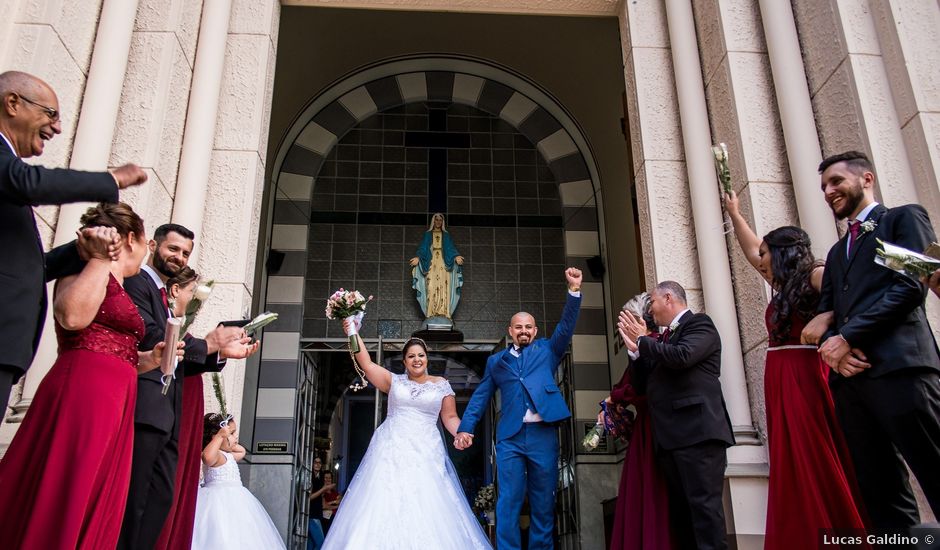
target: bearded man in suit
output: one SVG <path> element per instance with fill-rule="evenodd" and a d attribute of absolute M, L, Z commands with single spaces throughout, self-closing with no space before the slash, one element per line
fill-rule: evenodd
<path fill-rule="evenodd" d="M 534 316 L 521 311 L 512 317 L 508 330 L 512 343 L 510 347 L 489 357 L 483 378 L 471 397 L 454 441 L 455 447 L 461 451 L 471 445 L 476 424 L 484 414 L 496 389 L 500 391 L 502 409 L 497 431 L 496 453 L 498 470 L 499 492 L 496 508 L 497 522 L 497 547 L 501 550 L 516 550 L 522 547 L 519 518 L 524 499 L 527 495 L 531 510 L 528 546 L 529 550 L 546 550 L 554 548 L 554 519 L 555 489 L 557 485 L 559 447 L 556 423 L 572 416 L 554 379 L 557 367 L 567 350 L 574 332 L 580 307 L 582 274 L 576 267 L 564 271 L 569 293 L 561 318 L 550 339 L 536 339 L 537 328 Z"/>
<path fill-rule="evenodd" d="M 919 523 L 919 514 L 904 461 L 915 474 L 935 514 L 940 512 L 940 391 L 940 355 L 925 313 L 926 284 L 875 264 L 877 241 L 889 242 L 914 251 L 923 251 L 936 237 L 925 209 L 916 203 L 888 209 L 874 200 L 875 177 L 871 162 L 864 153 L 851 151 L 826 158 L 819 167 L 823 196 L 838 219 L 849 219 L 849 231 L 828 251 L 818 315 L 804 330 L 803 341 L 820 345 L 819 353 L 832 370 L 830 382 L 837 416 L 847 441 L 867 512 L 875 528 L 905 528 Z"/>
<path fill-rule="evenodd" d="M 134 445 L 130 488 L 118 549 L 133 550 L 154 547 L 173 503 L 176 470 L 179 459 L 180 418 L 185 376 L 221 371 L 226 358 L 244 358 L 257 351 L 257 344 L 250 344 L 242 328 L 218 326 L 203 339 L 186 335 L 184 357 L 178 367 L 178 372 L 170 382 L 168 392 L 163 394 L 162 372 L 158 369 L 139 376 L 135 421 Z M 170 315 L 165 282 L 187 264 L 193 248 L 193 232 L 179 224 L 164 224 L 156 229 L 150 242 L 150 257 L 137 276 L 126 278 L 124 285 L 144 321 L 145 335 L 138 348 L 142 351 L 150 350 L 164 339 L 166 323 Z"/>

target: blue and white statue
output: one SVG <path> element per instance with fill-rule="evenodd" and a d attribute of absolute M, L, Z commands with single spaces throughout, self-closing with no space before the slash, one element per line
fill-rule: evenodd
<path fill-rule="evenodd" d="M 455 247 L 450 236 L 445 227 L 443 214 L 435 213 L 432 218 L 430 227 L 425 233 L 414 258 L 409 261 L 413 269 L 413 281 L 412 286 L 417 292 L 416 298 L 431 327 L 435 318 L 443 325 L 450 326 L 452 317 L 460 298 L 460 290 L 463 284 L 462 267 L 464 260 Z"/>

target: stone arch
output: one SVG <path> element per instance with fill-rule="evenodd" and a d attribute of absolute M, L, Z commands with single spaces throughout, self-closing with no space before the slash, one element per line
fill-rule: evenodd
<path fill-rule="evenodd" d="M 569 265 L 582 265 L 586 278 L 582 311 L 573 346 L 575 371 L 580 366 L 598 372 L 609 372 L 607 351 L 608 293 L 602 275 L 591 276 L 586 264 L 590 257 L 605 255 L 599 176 L 587 141 L 577 123 L 550 94 L 524 78 L 505 69 L 475 59 L 439 56 L 384 61 L 350 74 L 316 95 L 297 117 L 281 141 L 273 163 L 271 212 L 277 212 L 278 203 L 310 202 L 316 178 L 323 162 L 343 136 L 370 116 L 406 104 L 418 102 L 450 102 L 468 105 L 509 123 L 534 144 L 556 177 L 562 208 L 565 254 Z M 287 363 L 297 364 L 303 320 L 304 278 L 302 274 L 264 273 L 260 284 L 263 308 L 276 311 L 294 308 L 300 314 L 284 316 L 266 332 L 262 348 L 256 416 L 258 431 L 267 415 L 265 403 L 286 398 L 284 385 L 267 389 L 265 382 L 266 363 L 281 363 L 270 367 L 283 369 Z M 307 242 L 307 225 L 299 217 L 292 220 L 271 215 L 269 248 L 305 256 Z M 594 408 L 596 387 L 583 396 Z"/>

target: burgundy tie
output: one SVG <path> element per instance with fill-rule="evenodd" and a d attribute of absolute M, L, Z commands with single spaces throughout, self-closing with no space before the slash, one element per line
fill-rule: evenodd
<path fill-rule="evenodd" d="M 860 228 L 860 221 L 856 220 L 849 223 L 849 230 L 850 234 L 848 250 L 848 254 L 850 254 L 856 240 L 858 236 Z"/>
<path fill-rule="evenodd" d="M 668 326 L 662 334 L 660 338 L 660 342 L 664 343 L 668 343 L 668 339 L 671 334 L 671 330 Z"/>
<path fill-rule="evenodd" d="M 167 293 L 165 287 L 164 288 L 160 288 L 160 290 L 162 301 L 163 304 L 166 309 L 169 310 L 168 298 Z"/>

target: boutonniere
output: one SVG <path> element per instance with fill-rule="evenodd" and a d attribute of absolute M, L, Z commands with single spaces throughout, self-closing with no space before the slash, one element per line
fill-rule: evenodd
<path fill-rule="evenodd" d="M 678 321 L 674 321 L 674 322 L 670 324 L 668 328 L 670 332 L 675 332 L 678 327 L 679 327 L 679 323 Z"/>
<path fill-rule="evenodd" d="M 873 220 L 866 220 L 860 224 L 860 236 L 870 232 L 873 232 L 876 228 L 878 224 Z"/>

